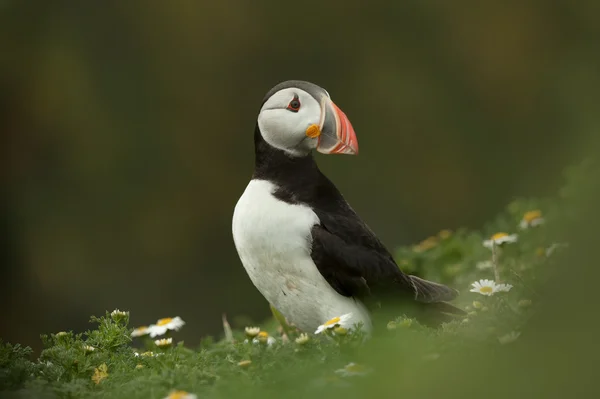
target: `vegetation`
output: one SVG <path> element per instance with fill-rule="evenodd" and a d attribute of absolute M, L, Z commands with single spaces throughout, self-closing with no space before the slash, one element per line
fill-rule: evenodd
<path fill-rule="evenodd" d="M 455 232 L 443 231 L 411 247 L 399 248 L 396 252 L 398 263 L 408 272 L 458 287 L 462 293 L 456 303 L 468 312 L 468 316 L 445 324 L 439 329 L 431 329 L 401 315 L 389 320 L 387 328 L 368 339 L 358 329 L 338 324 L 318 335 L 301 335 L 277 315 L 259 328 L 231 329 L 224 317 L 224 335 L 219 339 L 205 338 L 198 348 L 189 348 L 177 338 L 177 331 L 186 324 L 179 318 L 162 319 L 149 327 L 133 329 L 129 326 L 129 313 L 117 310 L 91 319 L 96 328 L 83 333 L 61 332 L 41 336 L 45 347 L 36 361 L 30 361 L 31 349 L 0 342 L 0 389 L 9 397 L 107 397 L 124 398 L 203 397 L 221 398 L 240 397 L 332 397 L 367 397 L 373 393 L 409 397 L 423 397 L 450 392 L 468 396 L 478 394 L 493 397 L 508 389 L 529 389 L 530 393 L 541 392 L 544 384 L 535 385 L 534 369 L 527 383 L 520 385 L 525 366 L 514 361 L 543 335 L 530 327 L 536 323 L 530 321 L 547 299 L 542 293 L 571 247 L 558 232 L 583 216 L 579 200 L 589 187 L 584 182 L 592 164 L 585 162 L 567 172 L 567 183 L 555 199 L 517 199 L 480 232 L 461 230 Z M 543 372 L 551 373 L 550 360 Z M 489 240 L 493 235 L 495 240 L 493 247 Z"/>

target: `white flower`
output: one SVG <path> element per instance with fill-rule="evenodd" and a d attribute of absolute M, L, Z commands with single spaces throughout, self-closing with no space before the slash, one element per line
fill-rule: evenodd
<path fill-rule="evenodd" d="M 319 326 L 315 332 L 316 335 L 326 330 L 336 328 L 334 327 L 340 326 L 344 328 L 349 328 L 349 323 L 353 313 L 349 313 L 341 316 L 332 318 Z"/>
<path fill-rule="evenodd" d="M 310 339 L 310 337 L 305 333 L 303 333 L 295 339 L 295 342 L 300 345 L 303 345 L 307 343 Z"/>
<path fill-rule="evenodd" d="M 95 351 L 96 349 L 96 348 L 90 345 L 84 345 L 83 347 L 84 351 L 90 353 Z"/>
<path fill-rule="evenodd" d="M 496 292 L 507 292 L 511 290 L 513 286 L 510 284 L 505 284 L 501 283 L 496 285 Z"/>
<path fill-rule="evenodd" d="M 197 399 L 197 395 L 180 390 L 172 390 L 169 395 L 163 399 Z"/>
<path fill-rule="evenodd" d="M 260 332 L 260 328 L 258 327 L 246 327 L 245 330 L 246 335 L 250 338 L 253 338 L 257 336 Z"/>
<path fill-rule="evenodd" d="M 155 340 L 155 345 L 157 345 L 159 347 L 166 347 L 171 345 L 172 343 L 172 338 L 165 338 L 163 339 Z"/>
<path fill-rule="evenodd" d="M 471 284 L 473 288 L 469 291 L 472 292 L 478 293 L 486 296 L 491 296 L 498 292 L 508 292 L 513 286 L 509 284 L 497 284 L 494 280 L 482 279 Z"/>
<path fill-rule="evenodd" d="M 150 330 L 148 326 L 141 326 L 139 327 L 134 329 L 131 334 L 132 337 L 137 337 L 149 334 Z"/>
<path fill-rule="evenodd" d="M 500 246 L 506 243 L 513 243 L 517 242 L 518 236 L 517 234 L 512 234 L 510 235 L 506 233 L 501 232 L 493 235 L 490 239 L 483 242 L 483 246 L 491 249 L 493 242 L 496 246 Z"/>
<path fill-rule="evenodd" d="M 261 343 L 266 344 L 269 346 L 273 345 L 276 341 L 275 338 L 271 337 L 266 331 L 262 331 L 257 334 L 257 335 L 252 341 L 252 343 L 256 344 Z"/>
<path fill-rule="evenodd" d="M 159 319 L 156 324 L 152 325 L 148 327 L 149 331 L 149 335 L 153 338 L 165 334 L 169 330 L 178 331 L 186 323 L 178 316 L 174 318 L 167 318 Z"/>
<path fill-rule="evenodd" d="M 335 370 L 335 373 L 340 375 L 344 377 L 359 376 L 363 376 L 367 374 L 368 374 L 369 370 L 363 366 L 355 363 L 351 362 L 341 369 Z"/>
<path fill-rule="evenodd" d="M 116 309 L 110 313 L 112 318 L 124 317 L 129 315 L 129 312 L 123 311 L 118 310 L 120 309 Z"/>
<path fill-rule="evenodd" d="M 506 344 L 514 342 L 520 335 L 520 332 L 511 331 L 511 332 L 503 336 L 498 338 L 498 341 L 502 344 Z"/>
<path fill-rule="evenodd" d="M 487 261 L 482 261 L 477 263 L 476 266 L 477 269 L 481 270 L 492 269 L 494 266 L 493 262 L 490 260 L 485 260 Z"/>
<path fill-rule="evenodd" d="M 526 229 L 530 227 L 535 227 L 540 225 L 544 223 L 545 221 L 540 210 L 533 210 L 525 213 L 519 225 L 521 229 Z"/>

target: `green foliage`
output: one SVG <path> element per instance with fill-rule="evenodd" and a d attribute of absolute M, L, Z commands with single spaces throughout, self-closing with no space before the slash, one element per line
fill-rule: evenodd
<path fill-rule="evenodd" d="M 31 349 L 22 347 L 18 344 L 12 345 L 9 343 L 4 343 L 0 338 L 0 390 L 13 389 L 19 387 L 30 375 L 33 372 L 34 366 L 27 358 L 31 355 Z"/>
<path fill-rule="evenodd" d="M 438 396 L 450 389 L 461 397 L 474 395 L 470 377 L 497 363 L 495 371 L 490 371 L 500 385 L 518 381 L 518 376 L 499 378 L 501 372 L 508 376 L 516 355 L 535 345 L 537 333 L 528 326 L 545 299 L 541 293 L 546 280 L 556 275 L 558 260 L 569 250 L 562 240 L 560 224 L 571 217 L 578 202 L 571 195 L 553 199 L 516 199 L 479 233 L 463 229 L 453 232 L 443 231 L 415 246 L 399 248 L 396 252 L 397 261 L 405 271 L 456 287 L 462 292 L 455 304 L 466 310 L 467 316 L 433 329 L 422 326 L 418 321 L 397 314 L 368 340 L 358 329 L 331 330 L 303 341 L 292 325 L 276 323 L 281 317 L 274 308 L 275 318 L 261 327 L 276 339 L 274 343 L 254 342 L 250 332 L 227 328 L 229 338 L 220 340 L 206 339 L 195 349 L 185 347 L 183 341 L 161 348 L 148 338 L 138 338 L 132 343 L 128 313 L 107 313 L 102 317 L 91 317 L 97 328 L 81 334 L 66 332 L 41 336 L 45 347 L 36 363 L 26 360 L 31 351 L 18 345 L 0 343 L 0 388 L 29 397 L 60 397 L 163 398 L 176 389 L 193 393 L 200 397 L 224 398 L 237 397 L 368 397 L 374 393 L 408 397 L 427 397 Z M 509 290 L 488 296 L 469 291 L 473 281 L 497 278 L 513 287 Z M 499 232 L 518 235 L 518 241 L 495 246 L 493 250 L 483 245 L 484 240 Z M 581 177 L 582 170 L 589 170 L 581 167 L 568 176 L 566 192 L 574 193 L 589 180 Z M 525 214 L 538 209 L 546 222 L 542 225 L 521 229 L 519 225 Z M 460 375 L 452 377 L 458 366 L 462 369 Z M 444 387 L 431 381 L 446 381 Z M 483 385 L 483 381 L 474 379 L 473 383 Z"/>

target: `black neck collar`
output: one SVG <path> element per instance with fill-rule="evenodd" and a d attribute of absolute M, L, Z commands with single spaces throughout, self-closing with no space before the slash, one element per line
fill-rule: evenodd
<path fill-rule="evenodd" d="M 282 150 L 275 148 L 266 142 L 262 136 L 258 124 L 256 124 L 254 141 L 255 145 L 255 165 L 253 179 L 262 179 L 271 181 L 281 186 L 287 184 L 281 184 L 282 181 L 289 182 L 293 180 L 300 180 L 313 179 L 319 176 L 320 172 L 316 163 L 311 153 L 298 157 L 287 154 Z"/>
<path fill-rule="evenodd" d="M 257 124 L 255 130 L 255 166 L 252 179 L 266 180 L 276 185 L 277 189 L 273 194 L 280 199 L 290 203 L 296 203 L 300 202 L 312 204 L 325 199 L 331 195 L 337 196 L 337 190 L 321 172 L 318 167 L 311 153 L 305 156 L 297 157 L 291 156 L 267 143 L 264 139 Z"/>

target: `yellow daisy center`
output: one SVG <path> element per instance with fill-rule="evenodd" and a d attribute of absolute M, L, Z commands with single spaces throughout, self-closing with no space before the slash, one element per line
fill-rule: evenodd
<path fill-rule="evenodd" d="M 480 288 L 480 292 L 485 294 L 494 292 L 493 291 L 493 288 L 489 286 L 484 286 Z"/>
<path fill-rule="evenodd" d="M 542 215 L 540 210 L 531 210 L 533 211 L 529 211 L 524 214 L 523 219 L 524 220 L 529 223 L 533 221 L 534 220 L 539 219 L 543 216 Z"/>
<path fill-rule="evenodd" d="M 503 232 L 500 232 L 495 234 L 490 238 L 495 241 L 506 237 L 508 236 L 508 234 Z"/>
<path fill-rule="evenodd" d="M 185 391 L 178 390 L 171 393 L 168 397 L 170 399 L 179 399 L 183 398 L 189 394 Z"/>
<path fill-rule="evenodd" d="M 260 333 L 259 331 L 258 337 L 267 338 L 268 338 L 269 334 L 267 332 L 263 331 L 261 331 Z"/>
<path fill-rule="evenodd" d="M 158 320 L 159 321 L 155 324 L 158 326 L 163 326 L 172 322 L 173 319 L 171 318 L 165 318 Z"/>
<path fill-rule="evenodd" d="M 341 319 L 340 317 L 336 317 L 324 323 L 324 326 L 331 326 L 337 324 L 341 321 Z"/>

